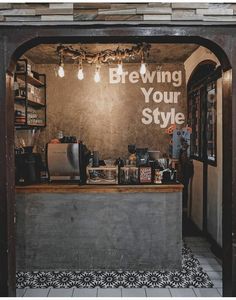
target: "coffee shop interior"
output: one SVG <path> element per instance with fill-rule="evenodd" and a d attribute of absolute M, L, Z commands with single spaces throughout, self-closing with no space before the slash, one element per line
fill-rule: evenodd
<path fill-rule="evenodd" d="M 30 49 L 17 61 L 14 82 L 15 162 L 16 202 L 16 235 L 17 289 L 26 291 L 30 288 L 73 288 L 73 294 L 76 288 L 184 288 L 215 288 L 215 292 L 222 296 L 222 271 L 221 267 L 222 235 L 222 79 L 220 62 L 210 50 L 196 44 L 139 43 L 53 44 L 41 44 Z"/>

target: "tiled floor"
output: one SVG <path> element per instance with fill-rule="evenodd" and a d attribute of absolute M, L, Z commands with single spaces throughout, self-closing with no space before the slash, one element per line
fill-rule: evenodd
<path fill-rule="evenodd" d="M 83 288 L 59 289 L 52 288 L 44 289 L 32 289 L 28 288 L 24 289 L 17 289 L 17 296 L 20 297 L 222 297 L 222 267 L 219 262 L 211 252 L 207 241 L 200 237 L 187 237 L 185 240 L 187 244 L 191 249 L 200 262 L 203 269 L 208 274 L 214 285 L 214 288 L 141 288 L 137 289 L 129 288 L 105 289 L 98 288 L 90 289 Z"/>

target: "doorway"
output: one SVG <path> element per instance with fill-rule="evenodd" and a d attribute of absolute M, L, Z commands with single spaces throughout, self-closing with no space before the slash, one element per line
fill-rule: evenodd
<path fill-rule="evenodd" d="M 222 55 L 223 56 L 219 58 L 222 62 L 223 69 L 224 71 L 223 80 L 224 84 L 223 85 L 223 89 L 224 99 L 228 98 L 229 103 L 231 99 L 230 88 L 231 90 L 230 81 L 231 83 L 230 71 L 226 71 L 230 69 L 230 67 L 223 51 L 220 51 Z M 230 183 L 225 180 L 224 181 L 224 190 L 227 189 L 225 194 L 224 192 L 224 198 L 232 199 L 231 196 L 232 187 L 231 187 Z M 142 37 L 143 31 L 141 28 L 135 28 L 131 29 L 129 26 L 129 29 L 126 34 L 128 35 L 132 33 L 136 35 L 141 35 Z M 185 38 L 177 37 L 179 38 L 173 37 L 161 37 L 160 40 L 164 41 L 173 41 L 173 40 L 177 41 L 182 39 L 182 41 L 186 41 L 186 36 Z M 230 170 L 231 170 L 232 165 L 230 164 L 230 160 L 224 164 L 224 177 L 226 176 L 225 174 L 231 174 Z M 146 40 L 150 41 L 151 39 L 156 39 L 157 36 L 159 36 L 157 28 L 153 28 L 153 32 L 151 34 L 152 38 L 151 37 L 147 37 Z M 231 225 L 229 218 L 227 223 L 227 221 L 225 221 L 224 231 L 225 229 L 228 233 L 230 231 Z M 17 58 L 19 57 L 19 53 L 24 52 L 23 49 L 28 47 L 27 43 L 22 47 L 21 47 L 17 49 L 20 50 L 15 52 Z M 228 205 L 224 205 L 225 209 L 224 214 L 230 212 L 231 200 Z M 229 233 L 228 235 L 224 235 L 224 238 L 227 245 L 231 244 L 231 239 L 229 239 Z M 230 130 L 225 134 L 224 135 L 224 140 L 230 137 L 230 141 L 231 139 L 231 132 Z M 8 132 L 7 137 L 8 135 L 9 137 L 10 131 L 12 135 L 12 126 L 10 130 L 10 126 L 9 124 L 9 129 L 5 128 L 6 132 Z M 231 112 L 231 111 L 228 106 L 224 108 L 224 113 Z M 228 154 L 230 154 L 230 152 L 231 148 L 229 147 L 230 148 L 224 149 L 224 155 L 226 155 L 228 149 Z M 230 272 L 230 270 L 227 266 L 225 270 L 226 276 L 228 279 L 227 274 L 231 273 Z M 8 211 L 8 218 L 12 219 L 12 211 Z M 8 193 L 6 200 L 9 196 L 13 201 L 14 204 L 14 198 L 13 193 L 11 197 Z M 231 255 L 225 261 L 226 266 L 229 265 L 229 259 Z M 227 253 L 232 253 L 229 251 L 231 251 L 229 247 L 225 248 L 225 249 Z M 193 42 L 194 38 L 193 40 L 190 36 L 187 42 Z M 38 41 L 34 40 L 34 42 L 39 44 L 39 43 L 43 41 L 39 39 Z M 211 49 L 214 49 L 214 45 L 211 43 L 209 43 Z M 217 47 L 216 45 L 216 51 L 218 54 L 219 49 L 218 45 Z M 207 43 L 203 38 L 202 40 L 203 44 Z M 100 36 L 102 32 L 106 31 L 106 29 L 104 29 L 100 32 Z M 227 128 L 227 127 L 228 122 L 223 124 L 227 126 L 223 129 Z M 13 174 L 9 177 L 13 179 Z M 9 94 L 9 99 L 12 99 L 10 95 Z M 14 256 L 13 254 L 12 258 L 14 261 Z M 10 268 L 6 266 L 5 266 L 8 270 Z M 13 276 L 13 272 L 12 272 L 10 276 Z M 127 37 L 124 39 L 126 40 L 129 38 Z M 32 45 L 31 41 L 28 43 Z M 3 153 L 6 151 L 2 149 Z M 14 187 L 14 182 L 12 179 L 13 185 Z M 89 29 L 87 33 L 90 33 Z M 48 38 L 44 39 L 48 41 Z M 11 163 L 14 160 L 10 160 Z M 117 37 L 117 35 L 115 39 L 119 38 Z M 55 35 L 55 32 L 52 34 Z M 168 31 L 167 29 L 166 34 Z M 16 47 L 15 45 L 13 48 Z M 65 30 L 66 32 L 66 27 Z M 109 28 L 108 31 L 109 33 Z M 100 37 L 102 40 L 101 36 Z M 225 143 L 224 146 L 225 148 Z M 231 157 L 230 155 L 228 156 Z M 14 285 L 14 280 L 13 283 Z"/>

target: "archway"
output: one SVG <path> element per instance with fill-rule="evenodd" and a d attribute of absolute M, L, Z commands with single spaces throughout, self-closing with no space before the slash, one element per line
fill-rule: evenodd
<path fill-rule="evenodd" d="M 224 295 L 232 295 L 232 209 L 232 194 L 233 196 L 232 184 L 232 164 L 232 98 L 231 94 L 232 80 L 232 73 L 229 60 L 223 48 L 223 41 L 218 39 L 215 32 L 211 32 L 216 28 L 209 29 L 209 31 L 201 32 L 201 28 L 194 27 L 190 28 L 186 27 L 137 27 L 133 26 L 121 27 L 101 27 L 89 28 L 62 26 L 59 34 L 56 26 L 42 27 L 40 28 L 22 28 L 16 41 L 12 41 L 11 39 L 5 40 L 1 49 L 1 62 L 4 67 L 1 74 L 1 98 L 4 99 L 1 109 L 1 113 L 8 111 L 9 115 L 2 119 L 1 135 L 5 137 L 4 142 L 1 146 L 0 151 L 2 157 L 8 157 L 3 163 L 3 171 L 0 182 L 4 183 L 4 188 L 1 193 L 2 200 L 1 207 L 5 217 L 1 219 L 1 227 L 7 231 L 9 236 L 3 235 L 2 244 L 1 269 L 6 271 L 7 278 L 1 278 L 1 289 L 4 295 L 14 295 L 14 284 L 15 268 L 13 263 L 15 258 L 14 247 L 14 175 L 12 171 L 14 169 L 13 146 L 13 125 L 11 112 L 13 114 L 13 96 L 10 89 L 12 85 L 11 79 L 14 68 L 14 63 L 19 56 L 31 47 L 41 43 L 57 42 L 67 42 L 74 43 L 78 41 L 85 43 L 89 41 L 110 42 L 134 42 L 141 39 L 146 42 L 157 41 L 163 43 L 196 43 L 205 46 L 215 53 L 220 60 L 223 71 L 223 94 L 224 102 L 223 112 L 224 116 L 223 121 L 223 126 L 224 130 L 223 137 L 224 153 L 223 186 L 223 199 L 224 257 Z M 3 35 L 7 36 L 8 32 L 6 28 L 3 31 Z M 201 37 L 204 33 L 208 38 Z M 224 36 L 224 31 L 218 33 Z M 9 72 L 6 79 L 6 71 L 10 71 Z M 229 52 L 232 49 L 224 49 Z M 7 53 L 4 49 L 8 49 Z"/>
<path fill-rule="evenodd" d="M 221 222 L 217 221 L 221 218 L 221 193 L 217 192 L 213 197 L 212 190 L 219 191 L 222 187 L 222 180 L 217 181 L 214 188 L 213 178 L 221 178 L 222 174 L 222 147 L 221 142 L 222 138 L 221 134 L 222 130 L 222 126 L 217 122 L 221 115 L 222 103 L 221 92 L 222 88 L 221 81 L 221 68 L 216 57 L 212 57 L 212 59 L 204 60 L 194 66 L 192 73 L 191 73 L 187 84 L 188 96 L 188 122 L 192 128 L 191 143 L 191 156 L 196 169 L 191 187 L 191 195 L 189 203 L 189 212 L 190 218 L 197 219 L 195 210 L 197 210 L 200 204 L 202 212 L 202 230 L 214 246 L 213 251 L 221 257 L 221 252 L 222 239 L 221 234 L 222 230 L 221 226 Z M 218 175 L 213 175 L 215 171 Z M 215 239 L 212 239 L 212 233 Z M 200 116 L 201 120 L 196 116 Z M 214 224 L 212 227 L 212 221 Z"/>

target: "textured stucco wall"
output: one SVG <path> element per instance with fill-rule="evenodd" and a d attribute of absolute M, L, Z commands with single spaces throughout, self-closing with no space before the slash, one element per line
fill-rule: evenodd
<path fill-rule="evenodd" d="M 158 83 L 154 80 L 153 84 L 133 83 L 128 82 L 116 84 L 110 84 L 108 79 L 108 66 L 101 67 L 101 75 L 102 79 L 100 83 L 95 83 L 93 78 L 94 74 L 94 66 L 84 66 L 85 80 L 79 81 L 76 76 L 76 67 L 72 65 L 65 65 L 65 76 L 63 79 L 55 76 L 55 65 L 38 65 L 38 71 L 47 74 L 47 126 L 41 135 L 41 143 L 43 144 L 56 136 L 58 130 L 62 130 L 65 135 L 74 135 L 83 140 L 86 145 L 92 150 L 99 150 L 103 159 L 112 158 L 123 157 L 127 156 L 127 145 L 133 143 L 140 147 L 145 147 L 167 153 L 168 149 L 169 137 L 165 132 L 165 128 L 160 128 L 160 125 L 154 124 L 144 125 L 141 120 L 143 108 L 148 107 L 154 109 L 158 106 L 160 111 L 169 112 L 171 108 L 175 108 L 176 112 L 183 112 L 186 116 L 186 96 L 185 73 L 183 64 L 163 64 L 162 71 L 166 70 L 171 71 L 178 70 L 182 70 L 182 85 L 178 87 L 173 86 L 172 83 Z M 145 87 L 147 91 L 151 87 L 159 91 L 177 91 L 181 92 L 178 104 L 155 103 L 151 98 L 150 103 L 145 103 L 145 97 L 140 87 Z M 126 64 L 123 69 L 129 72 L 133 71 L 139 71 L 140 64 Z M 149 70 L 156 70 L 157 65 L 153 64 L 148 66 Z"/>

